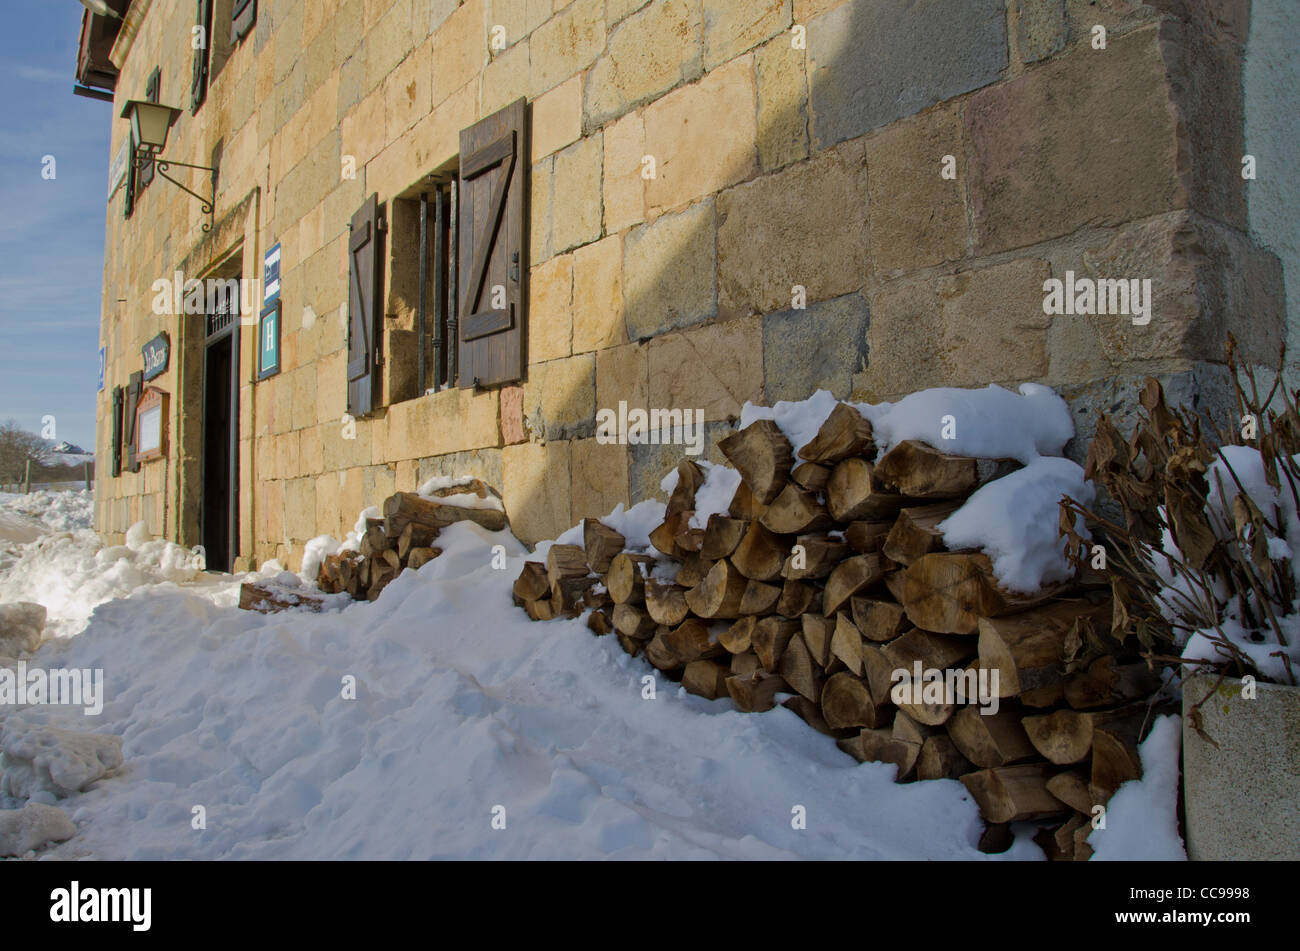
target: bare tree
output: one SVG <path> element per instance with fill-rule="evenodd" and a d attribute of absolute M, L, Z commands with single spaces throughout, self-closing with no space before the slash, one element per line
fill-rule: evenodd
<path fill-rule="evenodd" d="M 21 481 L 25 473 L 28 460 L 39 466 L 49 452 L 46 442 L 38 435 L 24 430 L 12 419 L 0 424 L 0 482 L 8 483 Z"/>

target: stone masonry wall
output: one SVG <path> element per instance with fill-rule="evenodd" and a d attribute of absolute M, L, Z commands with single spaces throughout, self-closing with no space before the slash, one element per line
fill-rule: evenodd
<path fill-rule="evenodd" d="M 247 274 L 270 244 L 282 243 L 282 373 L 254 385 L 251 329 L 244 328 L 241 434 L 243 563 L 275 558 L 296 568 L 305 538 L 347 531 L 359 510 L 435 474 L 475 474 L 501 490 L 517 535 L 534 542 L 622 502 L 650 496 L 681 447 L 600 445 L 594 437 L 600 407 L 702 408 L 710 455 L 745 403 L 804 398 L 821 386 L 844 398 L 891 400 L 923 386 L 1052 383 L 1075 401 L 1081 425 L 1151 373 L 1193 398 L 1217 391 L 1225 330 L 1233 330 L 1254 358 L 1268 363 L 1285 330 L 1281 263 L 1249 237 L 1243 154 L 1241 67 L 1250 5 L 1228 0 L 578 0 L 262 0 L 253 32 L 232 55 L 196 116 L 182 115 L 167 154 L 197 162 L 222 140 L 218 219 L 244 201 L 248 214 L 202 244 L 196 203 L 163 181 L 150 187 L 127 222 L 117 200 L 108 209 L 104 336 L 110 356 L 107 392 L 137 368 L 139 347 L 161 328 L 149 306 L 151 282 L 185 261 L 241 246 Z M 523 95 L 532 103 L 529 365 L 523 384 L 478 393 L 457 389 L 394 404 L 344 437 L 348 218 L 371 192 L 388 202 L 457 156 L 459 130 Z M 182 542 L 192 527 L 194 459 L 177 458 L 161 471 L 98 478 L 98 528 L 112 537 L 143 516 Z M 137 96 L 155 63 L 163 64 L 163 101 L 188 105 L 190 3 L 155 0 L 123 65 L 117 99 Z M 1154 318 L 1144 327 L 1118 316 L 1045 315 L 1043 281 L 1069 272 L 1096 278 L 1150 278 Z M 172 318 L 173 370 L 155 382 L 176 393 L 181 318 Z M 202 407 L 174 399 L 174 428 Z M 101 446 L 107 446 L 112 403 L 100 402 Z M 489 48 L 496 25 L 505 27 L 505 49 Z M 390 298 L 393 329 L 406 305 Z M 356 178 L 339 173 L 351 155 Z"/>

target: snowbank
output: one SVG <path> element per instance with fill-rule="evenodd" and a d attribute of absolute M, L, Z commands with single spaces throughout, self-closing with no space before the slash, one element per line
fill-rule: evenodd
<path fill-rule="evenodd" d="M 1093 829 L 1087 842 L 1094 850 L 1093 861 L 1186 861 L 1183 843 L 1178 833 L 1177 803 L 1180 777 L 1181 716 L 1162 716 L 1155 721 L 1149 734 L 1139 747 L 1144 778 L 1123 784 L 1106 805 L 1106 829 Z"/>

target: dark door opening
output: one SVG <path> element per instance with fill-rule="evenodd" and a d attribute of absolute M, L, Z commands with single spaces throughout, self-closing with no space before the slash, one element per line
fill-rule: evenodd
<path fill-rule="evenodd" d="M 207 569 L 230 572 L 239 553 L 238 514 L 239 458 L 238 454 L 239 388 L 239 315 L 238 284 L 236 280 L 224 287 L 218 288 L 209 296 L 204 361 L 202 492 L 200 510 L 200 528 Z"/>

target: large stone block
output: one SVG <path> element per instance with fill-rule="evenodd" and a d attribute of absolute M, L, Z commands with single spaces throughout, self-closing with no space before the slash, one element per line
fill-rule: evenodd
<path fill-rule="evenodd" d="M 766 172 L 808 157 L 809 152 L 809 133 L 808 84 L 804 51 L 794 48 L 786 36 L 778 36 L 755 52 L 755 61 L 758 103 L 757 118 L 757 142 L 760 166 Z"/>
<path fill-rule="evenodd" d="M 531 154 L 533 162 L 574 142 L 581 136 L 583 111 L 582 92 L 582 76 L 575 76 L 539 97 L 533 102 L 531 121 Z"/>
<path fill-rule="evenodd" d="M 702 410 L 706 419 L 712 421 L 738 416 L 745 401 L 763 403 L 762 320 L 755 317 L 730 320 L 655 338 L 648 345 L 649 374 L 648 379 L 649 408 Z"/>
<path fill-rule="evenodd" d="M 714 202 L 709 198 L 676 214 L 664 215 L 649 223 L 630 230 L 624 242 L 624 286 L 628 337 L 634 340 L 650 337 L 667 330 L 692 325 L 712 318 L 717 312 Z"/>
<path fill-rule="evenodd" d="M 690 82 L 702 74 L 702 40 L 699 4 L 688 0 L 660 0 L 623 21 L 610 35 L 608 53 L 597 61 L 586 83 L 584 115 L 587 128 L 593 128 L 602 125 L 653 99 L 683 82 Z"/>
<path fill-rule="evenodd" d="M 648 345 L 639 343 L 630 343 L 622 346 L 596 351 L 596 389 L 597 407 L 617 410 L 618 403 L 623 400 L 631 407 L 648 408 Z"/>
<path fill-rule="evenodd" d="M 655 158 L 655 175 L 645 183 L 646 208 L 651 214 L 676 207 L 750 177 L 755 171 L 757 131 L 754 108 L 753 59 L 746 55 L 706 75 L 700 82 L 681 88 L 647 107 L 644 114 L 646 152 Z"/>
<path fill-rule="evenodd" d="M 998 80 L 1007 63 L 1006 10 L 1004 0 L 852 0 L 814 19 L 807 27 L 814 148 L 824 148 Z"/>
<path fill-rule="evenodd" d="M 554 254 L 553 230 L 554 156 L 547 156 L 532 165 L 530 172 L 530 206 L 529 210 L 530 246 L 529 259 L 534 265 L 543 262 Z"/>
<path fill-rule="evenodd" d="M 584 70 L 594 62 L 606 46 L 606 31 L 603 0 L 577 0 L 533 31 L 530 37 L 532 88 L 537 93 L 544 92 Z"/>
<path fill-rule="evenodd" d="M 602 230 L 602 199 L 601 190 L 602 142 L 599 134 L 575 143 L 554 156 L 554 199 L 551 212 L 553 249 L 557 253 L 597 239 Z"/>
<path fill-rule="evenodd" d="M 936 278 L 897 281 L 880 288 L 871 300 L 868 368 L 855 380 L 854 395 L 871 400 L 892 399 L 924 388 L 938 386 L 982 386 L 992 383 L 1007 384 L 1039 379 L 1047 373 L 1047 329 L 1052 319 L 1043 313 L 1043 283 L 1050 274 L 1047 260 L 1023 257 L 1010 262 Z"/>
<path fill-rule="evenodd" d="M 381 87 L 385 105 L 385 124 L 387 140 L 391 142 L 429 113 L 432 107 L 431 77 L 432 73 L 432 43 L 423 43 L 410 53 L 386 78 Z"/>
<path fill-rule="evenodd" d="M 907 271 L 958 259 L 966 255 L 968 240 L 967 218 L 963 193 L 966 174 L 961 124 L 954 109 L 945 106 L 893 124 L 865 140 L 869 194 L 871 254 L 875 274 Z M 957 179 L 946 179 L 941 175 L 945 155 L 955 158 Z"/>
<path fill-rule="evenodd" d="M 854 375 L 867 369 L 869 314 L 866 300 L 858 292 L 801 309 L 792 309 L 766 315 L 763 319 L 763 355 L 766 404 L 772 405 L 779 400 L 804 400 L 818 389 L 826 389 L 839 399 L 846 399 L 852 391 Z"/>
<path fill-rule="evenodd" d="M 531 365 L 524 386 L 524 420 L 532 439 L 549 441 L 595 434 L 595 358 L 591 353 Z"/>
<path fill-rule="evenodd" d="M 483 72 L 481 87 L 481 113 L 485 115 L 493 113 L 519 98 L 529 96 L 531 79 L 530 70 L 528 40 L 510 46 L 503 52 L 498 52 Z"/>
<path fill-rule="evenodd" d="M 570 443 L 564 441 L 547 444 L 529 443 L 507 446 L 502 451 L 502 487 L 503 501 L 512 530 L 520 540 L 530 544 L 557 536 L 572 525 Z"/>
<path fill-rule="evenodd" d="M 620 235 L 613 235 L 574 251 L 573 256 L 572 333 L 572 350 L 576 353 L 616 346 L 627 341 L 622 288 L 623 244 Z"/>
<path fill-rule="evenodd" d="M 1072 232 L 1086 224 L 1116 224 L 1186 205 L 1187 198 L 1181 179 L 1176 113 L 1170 106 L 1170 91 L 1155 28 L 1111 40 L 1105 53 L 1083 47 L 1009 82 L 977 93 L 968 102 L 963 116 L 971 146 L 970 191 L 977 252 L 990 252 L 1029 245 Z M 1105 55 L 1106 66 L 1099 69 L 1096 56 Z"/>
<path fill-rule="evenodd" d="M 530 362 L 539 363 L 568 356 L 571 351 L 571 338 L 573 331 L 573 290 L 574 254 L 564 254 L 553 258 L 531 270 L 529 277 L 528 356 Z"/>
<path fill-rule="evenodd" d="M 289 537 L 296 541 L 304 540 L 317 534 L 314 530 L 316 510 L 315 499 L 315 477 L 302 477 L 285 481 L 285 529 Z"/>
<path fill-rule="evenodd" d="M 704 450 L 699 456 L 688 456 L 683 445 L 679 443 L 650 443 L 627 446 L 629 499 L 632 504 L 648 499 L 667 501 L 667 494 L 662 491 L 661 482 L 666 475 L 675 469 L 683 458 L 708 461 L 726 465 L 730 464 L 717 448 L 717 443 L 735 431 L 735 425 L 729 421 L 722 420 L 706 423 L 704 429 Z"/>
<path fill-rule="evenodd" d="M 1015 0 L 1017 19 L 1017 39 L 1021 61 L 1025 63 L 1036 62 L 1050 57 L 1064 49 L 1069 40 L 1069 25 L 1065 0 Z"/>
<path fill-rule="evenodd" d="M 792 0 L 703 0 L 704 48 L 704 68 L 710 70 L 759 45 L 792 25 Z"/>
<path fill-rule="evenodd" d="M 585 517 L 604 517 L 617 505 L 628 502 L 628 448 L 619 444 L 602 444 L 593 439 L 574 440 L 571 444 L 571 517 L 575 523 Z"/>
<path fill-rule="evenodd" d="M 720 312 L 724 315 L 771 312 L 791 307 L 795 284 L 805 288 L 808 302 L 831 298 L 860 288 L 866 283 L 868 238 L 867 225 L 867 175 L 862 144 L 855 141 L 830 150 L 809 161 L 730 189 L 719 196 L 718 270 Z"/>
<path fill-rule="evenodd" d="M 603 189 L 603 212 L 605 233 L 612 234 L 645 221 L 645 181 L 642 177 L 642 161 L 645 154 L 645 136 L 644 123 L 640 114 L 634 113 L 626 116 L 604 130 Z"/>
<path fill-rule="evenodd" d="M 483 0 L 469 0 L 445 20 L 433 34 L 432 45 L 432 99 L 435 105 L 477 76 L 488 62 L 488 38 L 485 23 Z"/>

